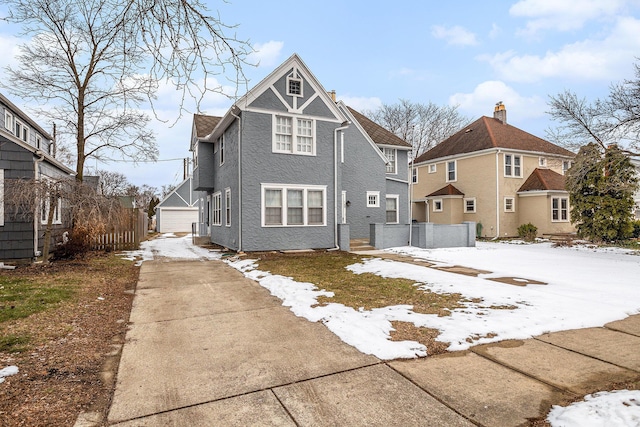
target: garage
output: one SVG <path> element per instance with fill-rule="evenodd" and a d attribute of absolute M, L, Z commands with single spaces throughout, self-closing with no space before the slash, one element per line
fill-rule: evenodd
<path fill-rule="evenodd" d="M 162 233 L 167 233 L 171 232 L 175 233 L 180 232 L 192 232 L 192 223 L 198 222 L 198 207 L 195 208 L 161 208 L 156 210 L 156 218 L 158 231 Z"/>
<path fill-rule="evenodd" d="M 156 231 L 163 233 L 179 233 L 181 232 L 192 233 L 192 223 L 199 222 L 199 194 L 193 190 L 193 185 L 192 178 L 188 177 L 163 199 L 156 207 Z"/>

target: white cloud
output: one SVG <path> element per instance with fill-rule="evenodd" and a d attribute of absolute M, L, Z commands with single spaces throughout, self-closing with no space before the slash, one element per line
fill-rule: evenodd
<path fill-rule="evenodd" d="M 622 9 L 628 1 L 622 0 L 575 0 L 571 1 L 551 0 L 521 0 L 512 6 L 509 11 L 512 16 L 530 18 L 525 29 L 521 29 L 519 33 L 526 36 L 532 36 L 544 30 L 568 31 L 582 28 L 585 23 L 590 20 L 614 15 Z"/>
<path fill-rule="evenodd" d="M 382 102 L 380 98 L 374 97 L 358 97 L 342 96 L 338 96 L 338 99 L 344 102 L 348 106 L 360 112 L 376 110 L 382 106 Z"/>
<path fill-rule="evenodd" d="M 502 32 L 502 30 L 497 24 L 493 23 L 492 26 L 492 28 L 489 33 L 489 37 L 492 39 L 496 39 Z"/>
<path fill-rule="evenodd" d="M 8 35 L 4 34 L 0 34 L 0 68 L 3 68 L 7 66 L 17 66 L 17 57 L 19 53 L 19 45 L 25 42 L 25 41 L 15 37 Z"/>
<path fill-rule="evenodd" d="M 547 107 L 545 101 L 538 96 L 526 97 L 522 96 L 514 89 L 501 81 L 486 81 L 476 86 L 472 93 L 457 93 L 449 97 L 449 105 L 458 105 L 461 112 L 475 118 L 482 116 L 492 116 L 495 103 L 502 101 L 505 105 L 511 117 L 517 117 L 518 121 L 529 119 L 542 117 Z"/>
<path fill-rule="evenodd" d="M 447 27 L 443 26 L 432 26 L 432 35 L 438 39 L 445 39 L 449 45 L 457 45 L 466 46 L 478 44 L 475 34 L 460 26 Z"/>
<path fill-rule="evenodd" d="M 601 40 L 587 40 L 566 45 L 556 52 L 548 51 L 544 56 L 534 55 L 518 55 L 512 51 L 501 53 L 491 56 L 482 56 L 478 59 L 489 62 L 500 77 L 508 81 L 529 82 L 535 82 L 547 78 L 561 78 L 587 80 L 600 80 L 611 81 L 621 79 L 628 75 L 632 63 L 640 50 L 640 20 L 630 17 L 618 19 L 611 33 L 605 38 Z"/>
<path fill-rule="evenodd" d="M 272 68 L 277 65 L 280 57 L 281 51 L 285 43 L 281 41 L 269 41 L 265 43 L 257 43 L 253 46 L 255 51 L 249 55 L 249 62 L 259 64 L 259 68 Z"/>

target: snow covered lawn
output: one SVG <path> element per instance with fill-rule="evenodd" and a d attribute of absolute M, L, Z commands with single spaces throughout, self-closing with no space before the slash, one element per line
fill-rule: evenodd
<path fill-rule="evenodd" d="M 596 249 L 584 246 L 554 248 L 550 243 L 524 244 L 492 243 L 479 242 L 477 247 L 424 250 L 410 247 L 396 248 L 390 251 L 434 262 L 438 266 L 457 265 L 492 271 L 477 277 L 467 276 L 414 264 L 375 258 L 347 267 L 357 274 L 372 273 L 387 277 L 412 279 L 422 289 L 438 293 L 458 293 L 472 301 L 464 303 L 465 307 L 451 310 L 451 316 L 415 313 L 411 306 L 401 305 L 369 310 L 358 310 L 338 304 L 317 305 L 317 296 L 328 294 L 309 283 L 298 283 L 289 278 L 257 270 L 253 260 L 229 261 L 229 264 L 267 288 L 297 315 L 313 321 L 321 321 L 342 339 L 365 353 L 386 359 L 420 357 L 429 353 L 421 343 L 410 341 L 395 342 L 389 339 L 392 321 L 410 322 L 419 327 L 435 328 L 442 332 L 437 340 L 450 343 L 449 350 L 463 350 L 473 345 L 510 339 L 525 339 L 547 332 L 599 326 L 640 312 L 640 300 L 637 283 L 640 276 L 640 257 L 631 251 L 612 248 Z M 512 277 L 539 281 L 547 284 L 519 286 L 488 280 L 500 277 Z"/>

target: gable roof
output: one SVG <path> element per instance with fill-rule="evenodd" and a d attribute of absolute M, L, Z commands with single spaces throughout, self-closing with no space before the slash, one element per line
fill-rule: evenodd
<path fill-rule="evenodd" d="M 448 185 L 440 189 L 435 191 L 425 197 L 440 196 L 463 196 L 465 195 L 461 191 L 451 184 L 448 184 Z"/>
<path fill-rule="evenodd" d="M 327 107 L 335 117 L 335 121 L 339 123 L 343 121 L 343 116 L 327 92 L 314 75 L 298 55 L 294 52 L 290 57 L 252 88 L 244 95 L 237 100 L 221 119 L 208 137 L 209 140 L 213 140 L 219 136 L 235 119 L 240 112 L 248 109 L 251 103 L 257 99 L 261 94 L 270 89 L 273 84 L 286 73 L 293 68 L 297 69 L 314 89 L 317 94 L 305 102 L 310 102 L 316 99 L 320 99 Z"/>
<path fill-rule="evenodd" d="M 190 176 L 183 181 L 183 182 L 179 184 L 159 202 L 156 208 L 171 207 L 183 207 L 190 208 L 198 205 L 199 200 L 193 189 L 192 181 L 192 177 Z"/>
<path fill-rule="evenodd" d="M 565 176 L 562 175 L 550 169 L 542 169 L 536 168 L 531 174 L 517 192 L 534 191 L 548 191 L 552 190 L 561 191 L 565 191 Z"/>
<path fill-rule="evenodd" d="M 197 138 L 203 138 L 210 134 L 223 117 L 216 116 L 212 116 L 200 114 L 194 114 L 194 118 L 193 120 Z"/>
<path fill-rule="evenodd" d="M 411 144 L 408 143 L 396 135 L 368 118 L 352 108 L 347 106 L 348 110 L 361 125 L 365 131 L 376 144 L 395 146 L 408 149 L 412 148 Z"/>
<path fill-rule="evenodd" d="M 575 158 L 575 154 L 563 148 L 511 125 L 503 123 L 500 119 L 483 116 L 443 141 L 417 158 L 414 163 L 420 163 L 444 157 L 468 153 L 494 148 L 501 148 L 550 154 Z"/>

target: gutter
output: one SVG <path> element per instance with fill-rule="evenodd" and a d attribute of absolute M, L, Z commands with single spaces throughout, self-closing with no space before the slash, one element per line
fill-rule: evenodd
<path fill-rule="evenodd" d="M 341 126 L 334 129 L 334 249 L 340 249 L 338 242 L 338 194 L 337 196 L 338 189 L 338 185 L 337 181 L 338 177 L 338 132 L 346 130 L 350 126 L 350 121 L 346 121 L 341 124 Z"/>
<path fill-rule="evenodd" d="M 500 238 L 500 209 L 499 188 L 499 173 L 500 169 L 499 164 L 499 156 L 502 150 L 498 149 L 496 152 L 496 234 L 495 239 Z"/>

